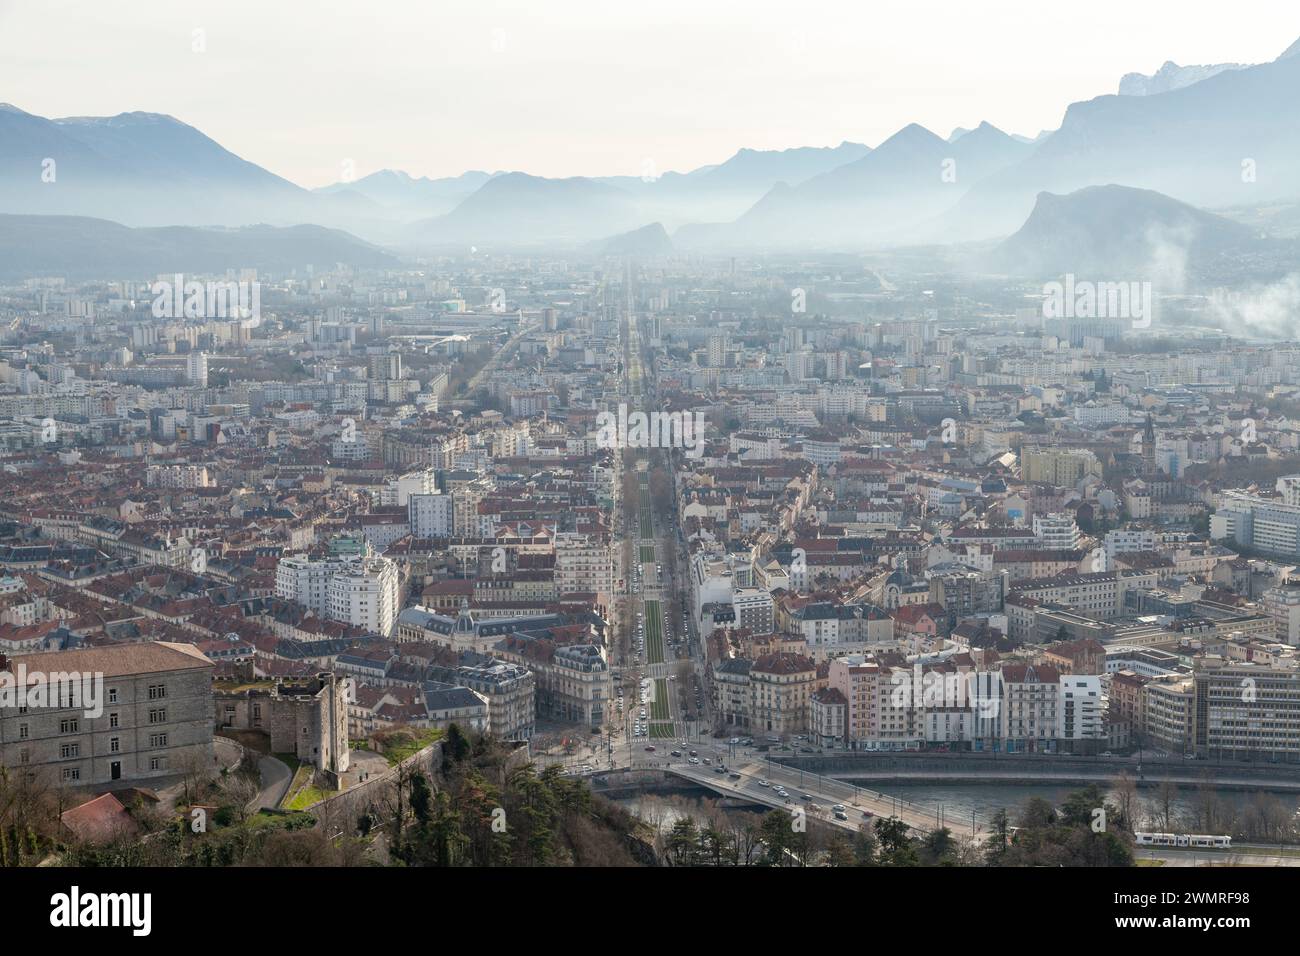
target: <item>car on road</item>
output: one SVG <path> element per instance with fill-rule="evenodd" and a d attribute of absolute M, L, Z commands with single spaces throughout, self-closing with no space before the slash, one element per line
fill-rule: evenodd
<path fill-rule="evenodd" d="M 845 805 L 840 804 L 836 804 L 832 806 L 832 810 L 839 813 L 847 811 Z"/>
<path fill-rule="evenodd" d="M 848 820 L 847 814 L 841 811 L 835 811 L 834 814 L 835 818 L 839 820 L 846 821 Z"/>
<path fill-rule="evenodd" d="M 818 812 L 822 809 L 820 805 L 816 803 L 809 803 L 806 808 L 811 812 Z"/>
<path fill-rule="evenodd" d="M 864 819 L 870 819 L 874 817 L 874 813 L 868 810 L 864 810 L 862 814 Z"/>
<path fill-rule="evenodd" d="M 737 780 L 741 779 L 741 773 L 733 771 L 729 775 L 730 779 Z"/>
<path fill-rule="evenodd" d="M 673 750 L 670 755 L 674 757 L 678 757 L 678 758 L 682 756 L 682 752 L 679 750 Z"/>
<path fill-rule="evenodd" d="M 654 752 L 656 749 L 654 745 L 648 745 L 644 748 L 646 752 Z"/>
<path fill-rule="evenodd" d="M 693 749 L 689 751 L 689 755 L 693 757 L 698 756 L 698 752 Z"/>
<path fill-rule="evenodd" d="M 767 780 L 761 779 L 757 781 L 759 786 L 765 788 L 770 786 L 770 784 Z"/>

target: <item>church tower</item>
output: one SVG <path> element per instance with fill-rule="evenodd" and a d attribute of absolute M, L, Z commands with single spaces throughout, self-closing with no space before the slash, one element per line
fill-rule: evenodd
<path fill-rule="evenodd" d="M 1144 476 L 1149 477 L 1156 475 L 1156 438 L 1152 416 L 1148 411 L 1145 423 L 1142 439 L 1142 468 Z"/>

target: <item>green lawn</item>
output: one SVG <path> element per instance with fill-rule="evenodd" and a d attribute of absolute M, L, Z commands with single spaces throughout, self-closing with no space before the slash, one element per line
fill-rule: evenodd
<path fill-rule="evenodd" d="M 661 606 L 659 600 L 647 600 L 645 606 L 647 662 L 651 664 L 663 663 L 665 659 L 664 654 L 663 629 L 662 624 Z"/>
<path fill-rule="evenodd" d="M 283 809 L 294 810 L 303 810 L 339 792 L 331 790 L 323 790 L 314 786 L 307 786 L 300 789 L 296 794 L 283 805 Z"/>
<path fill-rule="evenodd" d="M 298 765 L 295 771 L 290 786 L 280 804 L 281 809 L 302 809 L 301 805 L 297 806 L 293 805 L 301 791 L 309 789 L 314 773 L 314 768 L 309 765 Z"/>
<path fill-rule="evenodd" d="M 676 735 L 673 723 L 650 723 L 648 736 L 653 739 L 675 739 Z"/>
<path fill-rule="evenodd" d="M 649 709 L 650 719 L 655 720 L 671 720 L 670 712 L 668 682 L 662 678 L 657 678 L 654 683 L 656 693 Z"/>
<path fill-rule="evenodd" d="M 639 550 L 641 563 L 655 563 L 655 547 L 652 545 L 642 545 Z"/>

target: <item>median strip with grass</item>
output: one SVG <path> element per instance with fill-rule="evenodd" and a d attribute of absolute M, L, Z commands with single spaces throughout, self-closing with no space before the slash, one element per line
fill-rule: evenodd
<path fill-rule="evenodd" d="M 659 600 L 646 600 L 645 606 L 647 660 L 649 664 L 664 663 L 664 651 L 661 606 Z"/>
<path fill-rule="evenodd" d="M 649 714 L 652 720 L 671 720 L 671 715 L 669 707 L 669 695 L 667 681 L 661 677 L 654 681 L 655 695 L 651 702 Z"/>

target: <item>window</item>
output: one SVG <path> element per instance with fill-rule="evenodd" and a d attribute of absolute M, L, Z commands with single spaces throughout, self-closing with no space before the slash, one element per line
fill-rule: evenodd
<path fill-rule="evenodd" d="M 60 721 L 60 733 L 63 734 L 77 733 L 79 730 L 79 720 L 76 718 L 65 718 Z"/>
<path fill-rule="evenodd" d="M 109 724 L 110 728 L 118 728 L 119 724 L 119 714 L 114 712 L 109 714 Z"/>
<path fill-rule="evenodd" d="M 29 725 L 25 723 L 19 724 L 19 731 L 18 735 L 20 740 L 28 739 L 29 735 Z"/>
<path fill-rule="evenodd" d="M 79 756 L 79 744 L 75 743 L 65 743 L 60 746 L 60 755 L 61 759 L 72 759 Z"/>
<path fill-rule="evenodd" d="M 62 779 L 65 781 L 74 781 L 80 779 L 80 768 L 64 768 L 62 772 Z"/>
<path fill-rule="evenodd" d="M 166 708 L 151 708 L 148 713 L 148 720 L 150 724 L 159 723 L 166 723 Z"/>
<path fill-rule="evenodd" d="M 165 769 L 167 765 L 167 758 L 163 756 L 155 756 L 150 758 L 150 770 L 155 771 Z"/>
<path fill-rule="evenodd" d="M 28 748 L 23 748 L 20 752 L 20 764 L 25 764 L 29 763 L 30 757 L 30 752 Z"/>
<path fill-rule="evenodd" d="M 120 737 L 112 737 L 110 740 L 110 753 L 116 753 L 120 752 Z"/>
<path fill-rule="evenodd" d="M 166 694 L 164 684 L 148 685 L 148 700 L 156 700 L 165 698 Z"/>
<path fill-rule="evenodd" d="M 108 703 L 118 703 L 118 692 L 117 688 L 108 688 Z"/>
<path fill-rule="evenodd" d="M 163 747 L 167 746 L 168 736 L 166 733 L 161 733 L 157 734 L 151 734 L 149 740 L 150 747 Z"/>

